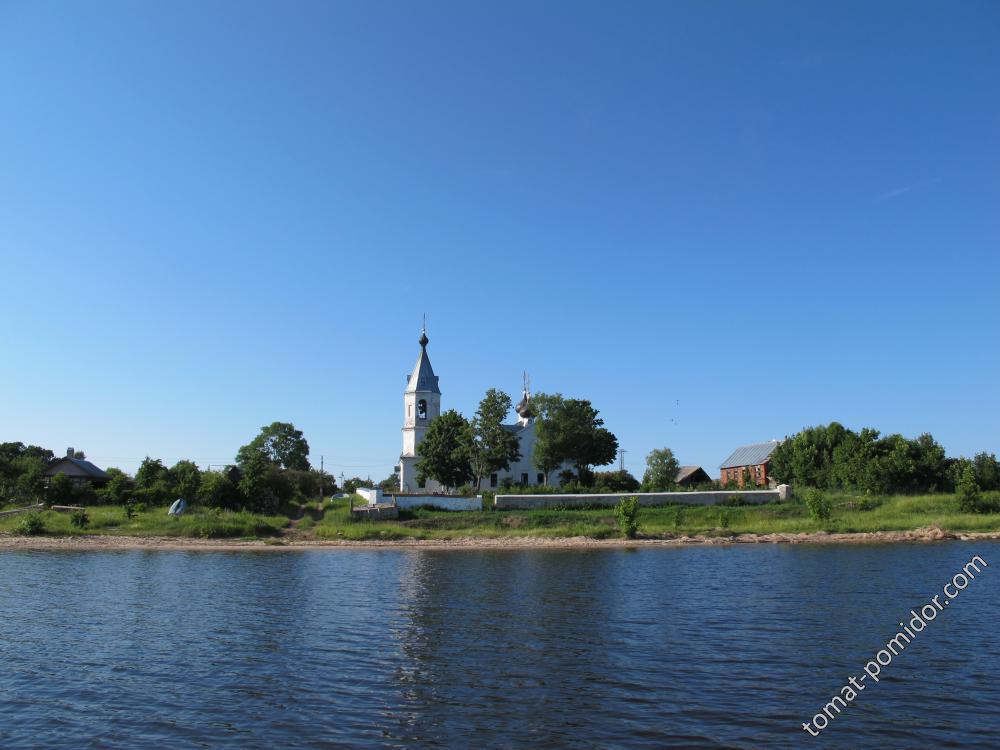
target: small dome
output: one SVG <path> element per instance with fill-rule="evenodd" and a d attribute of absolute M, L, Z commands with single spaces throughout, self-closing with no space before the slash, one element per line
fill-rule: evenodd
<path fill-rule="evenodd" d="M 525 391 L 521 400 L 515 407 L 515 410 L 519 416 L 526 419 L 535 416 L 530 406 L 530 397 L 527 391 Z"/>
<path fill-rule="evenodd" d="M 426 334 L 426 331 L 422 331 L 422 333 L 418 343 L 424 348 L 430 342 Z"/>

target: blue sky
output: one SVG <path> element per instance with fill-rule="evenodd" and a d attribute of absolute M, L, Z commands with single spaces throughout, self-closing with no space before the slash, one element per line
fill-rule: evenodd
<path fill-rule="evenodd" d="M 828 420 L 913 435 L 930 430 L 953 455 L 1000 450 L 1000 300 L 1000 7 L 996 3 L 698 2 L 661 3 L 135 2 L 0 2 L 0 440 L 84 449 L 98 463 L 134 470 L 145 455 L 220 465 L 271 420 L 293 421 L 333 472 L 384 478 L 399 456 L 404 376 L 413 365 L 424 311 L 445 407 L 471 413 L 487 387 L 505 388 L 516 400 L 525 369 L 536 389 L 591 399 L 627 451 L 626 466 L 638 474 L 648 450 L 669 445 L 683 462 L 715 468 L 736 445 L 779 437 Z"/>

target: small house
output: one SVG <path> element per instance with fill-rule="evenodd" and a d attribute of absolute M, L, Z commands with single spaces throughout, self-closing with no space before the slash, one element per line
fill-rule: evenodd
<path fill-rule="evenodd" d="M 677 485 L 684 487 L 691 486 L 695 486 L 712 482 L 711 478 L 703 468 L 699 466 L 681 466 L 678 472 L 675 481 Z"/>
<path fill-rule="evenodd" d="M 95 487 L 103 487 L 111 478 L 106 472 L 84 458 L 76 458 L 71 448 L 65 457 L 54 459 L 45 470 L 43 475 L 47 481 L 61 473 L 65 475 L 76 485 L 88 483 Z"/>

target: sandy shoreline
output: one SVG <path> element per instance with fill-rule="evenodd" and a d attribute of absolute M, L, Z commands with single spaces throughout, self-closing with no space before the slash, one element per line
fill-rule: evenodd
<path fill-rule="evenodd" d="M 1000 539 L 1000 532 L 948 532 L 936 527 L 927 527 L 909 531 L 847 533 L 745 534 L 728 537 L 681 536 L 674 538 L 640 539 L 594 539 L 585 537 L 543 538 L 536 537 L 466 538 L 450 540 L 396 540 L 376 541 L 300 540 L 224 540 L 166 537 L 148 537 L 89 535 L 58 537 L 41 537 L 0 535 L 0 550 L 140 550 L 245 551 L 279 551 L 375 549 L 381 548 L 447 550 L 508 549 L 580 549 L 634 547 L 723 546 L 743 544 L 814 544 L 923 543 L 947 540 L 963 540 Z"/>

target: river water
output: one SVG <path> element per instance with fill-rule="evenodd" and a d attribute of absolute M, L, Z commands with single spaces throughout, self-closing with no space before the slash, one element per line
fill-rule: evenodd
<path fill-rule="evenodd" d="M 432 551 L 391 549 L 248 552 L 148 551 L 0 551 L 0 748 L 296 748 L 371 747 L 460 748 L 579 747 L 583 748 L 1000 747 L 1000 643 L 1000 543 L 951 543 L 847 546 L 754 546 L 584 550 Z M 926 604 L 977 553 L 993 566 L 980 573 L 816 738 L 801 728 L 895 634 L 905 613 Z"/>

